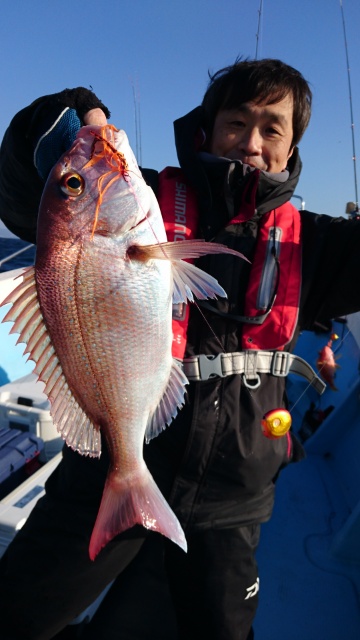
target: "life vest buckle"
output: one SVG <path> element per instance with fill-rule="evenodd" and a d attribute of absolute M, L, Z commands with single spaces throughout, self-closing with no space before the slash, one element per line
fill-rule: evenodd
<path fill-rule="evenodd" d="M 290 353 L 283 351 L 275 351 L 272 360 L 271 365 L 271 369 L 270 373 L 275 376 L 280 377 L 286 377 L 289 373 L 291 364 Z"/>
<path fill-rule="evenodd" d="M 200 377 L 201 380 L 206 380 L 217 376 L 224 377 L 222 366 L 222 354 L 212 355 L 206 355 L 202 354 L 198 356 L 198 362 Z"/>

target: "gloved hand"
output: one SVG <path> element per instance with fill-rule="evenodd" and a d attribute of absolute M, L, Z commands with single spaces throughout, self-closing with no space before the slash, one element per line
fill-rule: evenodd
<path fill-rule="evenodd" d="M 71 145 L 79 128 L 85 124 L 106 124 L 106 118 L 110 117 L 109 110 L 92 91 L 83 87 L 78 87 L 39 98 L 16 114 L 5 133 L 0 149 L 0 216 L 8 229 L 24 240 L 32 243 L 36 242 L 37 213 L 45 181 L 52 167 Z"/>
<path fill-rule="evenodd" d="M 67 107 L 53 124 L 40 138 L 34 151 L 34 164 L 41 178 L 45 181 L 50 171 L 64 152 L 70 148 L 76 136 L 77 132 L 81 127 L 81 122 L 75 110 Z"/>
<path fill-rule="evenodd" d="M 34 164 L 41 178 L 45 181 L 50 171 L 64 152 L 70 148 L 75 139 L 76 135 L 82 124 L 75 109 L 71 109 L 67 107 L 64 110 L 53 124 L 40 138 L 36 146 L 34 153 Z M 103 126 L 107 124 L 106 116 L 102 109 L 98 108 L 93 108 L 83 115 L 83 124 L 90 124 Z"/>

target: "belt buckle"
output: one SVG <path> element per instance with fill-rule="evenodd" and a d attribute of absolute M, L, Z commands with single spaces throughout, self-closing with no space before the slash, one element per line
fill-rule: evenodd
<path fill-rule="evenodd" d="M 290 368 L 290 353 L 281 351 L 275 351 L 273 357 L 271 364 L 271 369 L 270 373 L 275 376 L 280 377 L 285 377 L 288 375 Z"/>
<path fill-rule="evenodd" d="M 212 355 L 206 355 L 202 354 L 198 356 L 200 379 L 203 380 L 207 380 L 214 377 L 224 377 L 222 369 L 221 358 L 222 354 Z"/>

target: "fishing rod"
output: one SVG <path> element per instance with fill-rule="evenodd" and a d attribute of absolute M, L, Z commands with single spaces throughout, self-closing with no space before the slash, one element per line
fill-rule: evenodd
<path fill-rule="evenodd" d="M 350 217 L 355 217 L 359 216 L 358 193 L 357 184 L 356 161 L 355 143 L 353 110 L 351 84 L 349 58 L 345 22 L 343 6 L 342 0 L 339 0 L 340 2 L 343 30 L 346 58 L 348 81 L 349 98 L 351 123 L 353 160 L 355 193 L 355 203 L 347 203 L 346 212 Z M 335 353 L 339 350 L 351 333 L 349 329 L 345 333 L 343 328 L 343 334 Z M 293 411 L 295 407 L 310 386 L 309 383 L 291 407 L 291 411 Z M 333 341 L 340 338 L 336 334 L 332 333 L 326 346 L 331 349 Z M 318 361 L 318 370 L 320 374 L 323 368 L 326 364 L 325 359 L 322 363 L 319 356 Z M 335 356 L 332 352 L 334 359 L 335 362 Z"/>
<path fill-rule="evenodd" d="M 351 215 L 358 215 L 359 210 L 358 199 L 357 177 L 356 166 L 355 138 L 354 131 L 354 120 L 353 115 L 352 94 L 351 87 L 350 68 L 348 50 L 346 31 L 344 13 L 342 0 L 340 0 L 340 4 L 342 19 L 344 39 L 346 57 L 348 80 L 349 97 L 350 107 L 351 126 L 352 138 L 353 161 L 354 173 L 355 197 L 355 209 L 349 212 L 348 208 L 350 203 L 348 203 L 346 212 Z"/>
<path fill-rule="evenodd" d="M 258 12 L 258 27 L 256 37 L 256 47 L 255 58 L 257 61 L 258 53 L 258 48 L 260 36 L 260 30 L 261 24 L 262 12 L 263 0 L 260 0 L 260 4 Z"/>
<path fill-rule="evenodd" d="M 139 94 L 138 83 L 136 83 L 136 88 L 133 80 L 131 81 L 132 85 L 134 109 L 135 133 L 136 154 L 136 158 L 139 166 L 142 166 L 142 153 L 141 130 L 140 107 L 140 99 Z"/>

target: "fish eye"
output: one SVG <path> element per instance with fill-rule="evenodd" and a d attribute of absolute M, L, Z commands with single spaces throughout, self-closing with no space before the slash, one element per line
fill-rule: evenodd
<path fill-rule="evenodd" d="M 85 182 L 82 176 L 77 173 L 67 173 L 62 176 L 60 183 L 60 188 L 65 195 L 72 196 L 78 196 L 82 194 L 84 190 L 85 186 Z"/>

